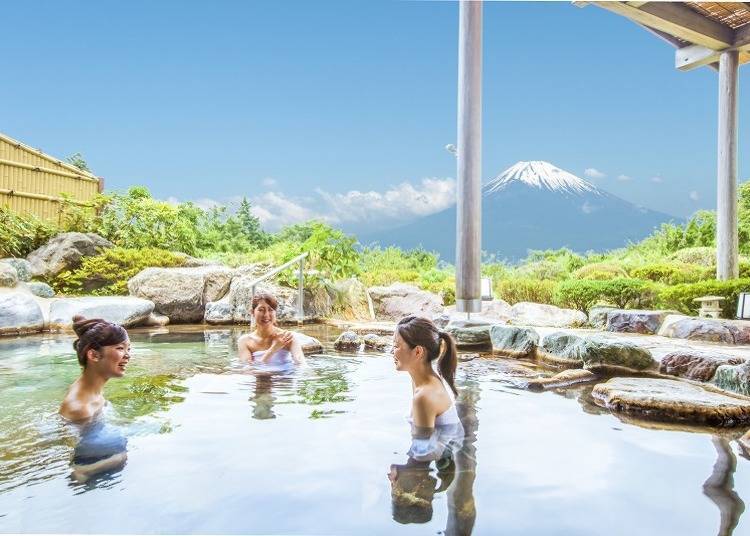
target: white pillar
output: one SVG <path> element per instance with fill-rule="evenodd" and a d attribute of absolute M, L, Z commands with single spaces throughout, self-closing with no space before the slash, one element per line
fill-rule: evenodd
<path fill-rule="evenodd" d="M 482 2 L 462 0 L 459 6 L 458 124 L 457 171 L 457 219 L 456 278 L 456 310 L 460 312 L 481 312 L 481 127 L 482 111 L 481 100 L 482 68 Z"/>
<path fill-rule="evenodd" d="M 717 279 L 724 280 L 738 278 L 738 233 L 737 210 L 737 105 L 739 57 L 738 51 L 727 51 L 720 55 L 719 69 L 718 150 L 717 187 L 717 227 L 716 234 L 717 256 Z"/>

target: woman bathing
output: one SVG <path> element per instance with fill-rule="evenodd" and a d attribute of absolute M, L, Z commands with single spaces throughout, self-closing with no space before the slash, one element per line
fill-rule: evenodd
<path fill-rule="evenodd" d="M 255 329 L 252 333 L 241 336 L 238 341 L 240 359 L 259 365 L 262 370 L 271 371 L 282 371 L 287 370 L 295 365 L 305 364 L 305 358 L 300 344 L 293 332 L 280 329 L 276 324 L 276 311 L 278 307 L 278 300 L 271 293 L 261 292 L 254 296 L 252 302 L 252 313 L 255 324 Z"/>
<path fill-rule="evenodd" d="M 79 362 L 83 369 L 82 374 L 70 387 L 59 409 L 60 414 L 80 431 L 80 440 L 75 448 L 73 456 L 73 478 L 83 483 L 96 474 L 122 467 L 127 459 L 126 449 L 127 440 L 116 427 L 108 426 L 101 415 L 107 403 L 103 395 L 104 386 L 109 379 L 123 377 L 130 358 L 130 344 L 127 332 L 121 326 L 99 319 L 87 319 L 78 315 L 73 318 L 75 331 L 79 338 L 74 343 Z"/>

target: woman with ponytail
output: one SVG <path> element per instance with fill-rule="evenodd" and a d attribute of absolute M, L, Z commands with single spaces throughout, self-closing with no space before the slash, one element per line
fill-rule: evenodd
<path fill-rule="evenodd" d="M 448 456 L 463 443 L 463 428 L 456 412 L 455 401 L 457 390 L 454 383 L 457 364 L 456 345 L 451 335 L 437 328 L 433 322 L 425 318 L 411 315 L 399 320 L 394 335 L 394 359 L 396 370 L 409 372 L 412 380 L 413 395 L 411 412 L 412 432 L 412 444 L 408 453 L 411 458 L 418 461 L 439 460 Z"/>
<path fill-rule="evenodd" d="M 70 387 L 59 410 L 60 414 L 69 421 L 76 422 L 89 420 L 105 406 L 105 400 L 103 394 L 104 385 L 109 379 L 123 377 L 130 358 L 130 343 L 127 332 L 122 326 L 100 319 L 87 319 L 77 314 L 73 319 L 73 327 L 78 337 L 73 345 L 82 369 L 81 375 Z"/>

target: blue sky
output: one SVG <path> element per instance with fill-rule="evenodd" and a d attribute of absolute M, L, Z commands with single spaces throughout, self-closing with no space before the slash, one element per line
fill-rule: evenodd
<path fill-rule="evenodd" d="M 443 146 L 455 142 L 458 4 L 451 2 L 334 1 L 276 2 L 221 1 L 37 2 L 3 3 L 0 66 L 0 131 L 61 158 L 79 150 L 110 190 L 144 183 L 159 198 L 228 202 L 245 195 L 253 199 L 269 228 L 307 217 L 322 216 L 345 226 L 426 213 L 450 202 L 456 162 Z M 674 70 L 674 49 L 627 20 L 596 7 L 576 8 L 568 2 L 486 2 L 484 9 L 484 130 L 483 173 L 486 181 L 519 160 L 547 160 L 633 202 L 680 216 L 715 205 L 717 73 L 706 68 L 686 73 Z M 740 155 L 750 111 L 740 102 Z M 741 157 L 740 178 L 750 176 Z M 741 97 L 747 71 L 740 71 Z"/>

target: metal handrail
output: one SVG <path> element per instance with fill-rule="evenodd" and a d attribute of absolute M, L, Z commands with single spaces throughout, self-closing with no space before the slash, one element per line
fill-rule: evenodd
<path fill-rule="evenodd" d="M 304 317 L 303 304 L 303 274 L 305 257 L 306 259 L 309 253 L 305 252 L 280 266 L 255 279 L 251 283 L 251 296 L 254 297 L 256 286 L 260 283 L 274 276 L 295 264 L 299 262 L 298 277 L 298 288 L 297 311 L 297 318 L 298 322 L 302 322 Z"/>

